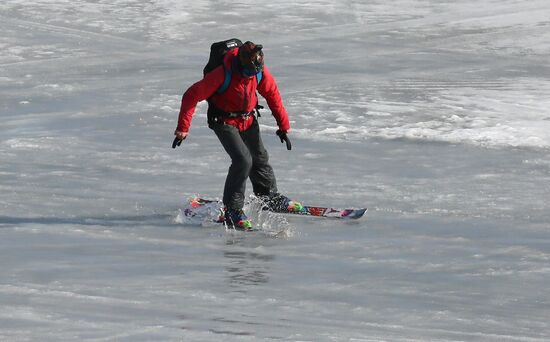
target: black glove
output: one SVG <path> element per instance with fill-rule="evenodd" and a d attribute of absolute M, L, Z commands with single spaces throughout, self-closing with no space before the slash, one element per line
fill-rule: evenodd
<path fill-rule="evenodd" d="M 183 140 L 184 139 L 181 139 L 177 137 L 175 137 L 174 141 L 173 139 L 172 148 L 174 149 L 178 146 L 180 146 Z"/>
<path fill-rule="evenodd" d="M 290 141 L 287 135 L 287 133 L 281 130 L 277 130 L 276 133 L 279 137 L 281 141 L 281 143 L 286 142 L 286 144 L 287 150 L 291 150 L 292 146 Z"/>

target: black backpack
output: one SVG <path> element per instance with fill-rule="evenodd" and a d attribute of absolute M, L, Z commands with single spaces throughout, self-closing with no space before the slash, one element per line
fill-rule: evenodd
<path fill-rule="evenodd" d="M 238 48 L 243 45 L 241 41 L 237 38 L 233 38 L 228 40 L 212 43 L 210 50 L 210 56 L 208 62 L 203 70 L 203 75 L 205 75 L 209 72 L 213 70 L 217 67 L 223 64 L 224 57 L 227 52 L 233 49 Z"/>
<path fill-rule="evenodd" d="M 208 62 L 203 70 L 203 75 L 205 75 L 221 65 L 223 65 L 224 56 L 229 51 L 238 48 L 244 44 L 238 38 L 233 38 L 228 40 L 212 43 L 210 50 L 210 56 Z M 215 108 L 215 107 L 208 98 L 208 108 L 207 112 L 208 126 L 212 129 L 222 121 L 223 116 L 228 114 L 221 112 Z M 231 81 L 232 73 L 231 68 L 224 68 L 225 71 L 224 82 L 216 92 L 216 94 L 220 94 L 227 90 Z M 258 117 L 260 117 L 260 112 L 258 111 L 264 107 L 257 103 L 255 109 Z M 257 83 L 259 84 L 263 75 L 261 71 L 256 74 Z"/>
<path fill-rule="evenodd" d="M 213 70 L 219 66 L 223 64 L 224 57 L 227 52 L 243 45 L 240 39 L 235 38 L 217 42 L 216 42 L 211 45 L 210 52 L 210 56 L 208 62 L 203 70 L 203 75 L 205 75 Z M 230 83 L 232 74 L 232 70 L 225 68 L 225 75 L 224 82 L 220 88 L 218 89 L 216 93 L 219 94 L 223 93 L 228 87 Z M 256 73 L 257 83 L 259 84 L 263 76 L 261 70 L 257 75 Z"/>

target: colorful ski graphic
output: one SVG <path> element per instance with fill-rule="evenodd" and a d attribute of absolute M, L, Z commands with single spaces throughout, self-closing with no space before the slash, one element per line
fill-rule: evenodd
<path fill-rule="evenodd" d="M 286 214 L 311 216 L 332 218 L 341 219 L 358 219 L 364 216 L 368 208 L 350 209 L 352 208 L 342 209 L 328 207 L 312 206 L 302 206 L 301 210 L 297 211 L 276 211 L 279 213 Z M 214 222 L 223 222 L 223 206 L 222 202 L 218 200 L 206 199 L 199 197 L 194 197 L 189 200 L 189 204 L 183 211 L 184 215 L 189 218 L 199 215 L 204 216 L 205 212 L 209 214 Z"/>

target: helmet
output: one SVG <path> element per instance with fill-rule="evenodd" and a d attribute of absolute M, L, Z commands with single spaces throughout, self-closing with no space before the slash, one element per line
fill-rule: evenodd
<path fill-rule="evenodd" d="M 242 73 L 246 76 L 250 77 L 255 75 L 263 70 L 264 62 L 264 55 L 262 51 L 263 46 L 259 44 L 255 44 L 247 40 L 239 49 L 238 56 Z"/>

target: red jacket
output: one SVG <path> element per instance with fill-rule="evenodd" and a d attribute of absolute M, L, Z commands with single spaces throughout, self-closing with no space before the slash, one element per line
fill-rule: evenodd
<path fill-rule="evenodd" d="M 220 66 L 205 75 L 203 79 L 192 85 L 183 95 L 178 122 L 177 131 L 188 132 L 197 103 L 210 98 L 216 107 L 225 112 L 252 112 L 257 104 L 257 91 L 264 97 L 276 120 L 279 129 L 286 132 L 290 130 L 290 124 L 275 80 L 265 65 L 264 67 L 262 81 L 258 84 L 255 76 L 249 77 L 244 76 L 237 70 L 233 68 L 231 81 L 229 87 L 221 94 L 215 94 L 225 80 L 225 68 L 231 68 L 238 49 L 233 49 L 227 53 L 224 59 L 224 66 Z M 225 123 L 235 126 L 241 131 L 248 129 L 253 121 L 253 116 L 246 118 L 225 118 Z"/>

